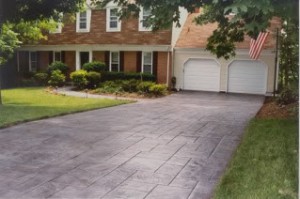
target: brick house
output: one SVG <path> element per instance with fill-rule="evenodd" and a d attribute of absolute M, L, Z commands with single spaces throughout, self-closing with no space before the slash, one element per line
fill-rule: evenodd
<path fill-rule="evenodd" d="M 181 28 L 173 27 L 169 29 L 153 32 L 145 27 L 145 23 L 141 20 L 148 15 L 147 10 L 141 9 L 139 19 L 133 17 L 125 20 L 119 20 L 117 16 L 117 6 L 111 3 L 104 9 L 97 9 L 93 8 L 87 4 L 85 11 L 76 14 L 76 20 L 70 23 L 66 23 L 62 26 L 58 27 L 57 31 L 48 35 L 48 40 L 42 41 L 35 45 L 25 45 L 20 48 L 17 53 L 17 63 L 19 72 L 26 71 L 44 71 L 54 61 L 61 61 L 65 63 L 70 67 L 71 71 L 79 70 L 83 64 L 92 61 L 101 61 L 106 63 L 108 71 L 141 72 L 150 73 L 156 75 L 158 83 L 164 83 L 169 84 L 171 76 L 172 60 L 172 50 L 180 34 Z M 182 10 L 182 19 L 183 23 L 187 16 L 187 12 Z"/>

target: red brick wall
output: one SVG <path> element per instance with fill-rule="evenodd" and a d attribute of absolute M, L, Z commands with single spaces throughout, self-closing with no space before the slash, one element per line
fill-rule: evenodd
<path fill-rule="evenodd" d="M 38 66 L 38 70 L 41 71 L 46 71 L 48 69 L 49 61 L 49 52 L 47 51 L 41 51 L 39 52 L 38 53 L 39 57 Z"/>
<path fill-rule="evenodd" d="M 72 72 L 76 70 L 76 52 L 74 51 L 65 51 L 65 63 L 69 68 L 69 72 Z"/>
<path fill-rule="evenodd" d="M 93 51 L 93 61 L 96 61 L 105 62 L 105 52 L 103 51 Z"/>
<path fill-rule="evenodd" d="M 124 71 L 127 72 L 136 72 L 137 70 L 137 52 L 124 52 Z"/>
<path fill-rule="evenodd" d="M 106 32 L 106 10 L 93 10 L 91 20 L 91 28 L 89 33 L 76 33 L 76 21 L 64 25 L 63 29 L 61 34 L 50 34 L 48 37 L 48 41 L 41 41 L 42 44 L 56 45 L 59 44 L 120 44 L 143 45 L 157 45 L 155 44 L 164 45 L 171 45 L 171 29 L 167 30 L 159 31 L 154 33 L 150 32 L 138 31 L 138 19 L 134 18 L 126 19 L 123 20 L 121 26 L 121 32 Z"/>
<path fill-rule="evenodd" d="M 166 52 L 158 52 L 158 56 L 157 69 L 157 82 L 160 83 L 166 83 L 167 81 L 167 75 L 168 53 Z"/>

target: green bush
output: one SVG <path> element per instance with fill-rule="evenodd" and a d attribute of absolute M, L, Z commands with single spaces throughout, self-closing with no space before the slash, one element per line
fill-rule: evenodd
<path fill-rule="evenodd" d="M 84 64 L 82 69 L 88 71 L 88 72 L 92 71 L 97 72 L 101 72 L 105 71 L 106 67 L 105 63 L 96 61 L 88 63 L 86 63 Z"/>
<path fill-rule="evenodd" d="M 146 73 L 136 73 L 112 72 L 104 72 L 102 75 L 102 80 L 105 81 L 122 80 L 131 80 L 131 79 L 147 81 L 151 81 L 155 82 L 156 81 L 156 77 L 154 75 Z"/>
<path fill-rule="evenodd" d="M 156 84 L 154 82 L 146 81 L 144 82 L 140 82 L 138 86 L 137 87 L 138 92 L 144 94 L 149 94 L 150 92 L 150 87 Z"/>
<path fill-rule="evenodd" d="M 59 87 L 64 85 L 66 78 L 66 76 L 59 70 L 53 70 L 51 73 L 48 83 L 49 85 L 54 86 L 59 86 Z"/>
<path fill-rule="evenodd" d="M 76 88 L 80 89 L 84 89 L 88 84 L 87 75 L 88 74 L 87 71 L 83 70 L 79 70 L 74 72 L 73 71 L 70 75 L 70 78 L 74 84 Z"/>
<path fill-rule="evenodd" d="M 129 93 L 136 92 L 137 92 L 137 86 L 139 85 L 140 81 L 133 79 L 129 80 L 123 80 L 122 83 L 122 89 L 126 92 L 131 92 Z"/>
<path fill-rule="evenodd" d="M 150 94 L 152 94 L 156 96 L 161 96 L 166 94 L 167 90 L 167 86 L 164 84 L 157 84 L 150 86 L 149 90 L 150 92 Z"/>
<path fill-rule="evenodd" d="M 88 83 L 87 87 L 90 88 L 96 88 L 99 84 L 101 80 L 101 74 L 97 72 L 91 71 L 92 72 L 88 72 L 86 76 Z"/>
<path fill-rule="evenodd" d="M 53 73 L 51 72 L 55 70 L 59 70 L 65 75 L 66 75 L 69 69 L 69 68 L 66 64 L 59 61 L 57 61 L 53 62 L 53 63 L 49 65 L 48 72 L 49 74 Z"/>
<path fill-rule="evenodd" d="M 123 92 L 123 90 L 121 84 L 122 84 L 121 81 L 107 81 L 101 84 L 99 89 L 98 90 L 99 92 L 106 93 L 116 93 Z"/>
<path fill-rule="evenodd" d="M 34 76 L 35 81 L 40 85 L 44 85 L 43 86 L 47 84 L 48 80 L 48 75 L 47 73 L 39 72 L 41 73 L 36 73 Z"/>
<path fill-rule="evenodd" d="M 286 88 L 282 90 L 276 100 L 278 104 L 285 105 L 298 101 L 298 91 L 295 91 L 289 88 Z"/>

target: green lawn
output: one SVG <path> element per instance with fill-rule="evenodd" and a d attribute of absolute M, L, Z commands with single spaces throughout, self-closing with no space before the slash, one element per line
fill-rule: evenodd
<path fill-rule="evenodd" d="M 50 94 L 46 92 L 43 88 L 20 88 L 18 89 L 10 89 L 2 91 L 3 102 L 3 106 L 0 106 L 0 127 L 8 126 L 19 122 L 28 121 L 44 118 L 87 110 L 95 109 L 119 105 L 121 104 L 128 103 L 128 101 L 121 100 L 99 99 L 92 99 L 80 98 L 65 96 Z"/>
<path fill-rule="evenodd" d="M 298 132 L 298 121 L 292 120 L 277 120 L 255 119 L 251 121 L 244 138 L 226 172 L 216 190 L 214 198 L 219 199 L 264 199 L 268 198 L 273 199 L 282 199 L 297 198 L 298 190 Z"/>

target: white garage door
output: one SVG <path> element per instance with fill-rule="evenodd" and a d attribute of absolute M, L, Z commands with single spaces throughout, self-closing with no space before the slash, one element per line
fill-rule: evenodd
<path fill-rule="evenodd" d="M 220 91 L 220 68 L 219 64 L 215 61 L 210 59 L 189 59 L 191 60 L 187 61 L 184 67 L 184 90 L 210 91 Z"/>
<path fill-rule="evenodd" d="M 237 60 L 238 61 L 233 61 L 229 66 L 229 72 L 228 70 L 229 75 L 228 80 L 228 92 L 238 93 L 261 94 L 266 94 L 267 82 L 267 69 L 266 65 L 259 61 L 255 61 Z"/>

